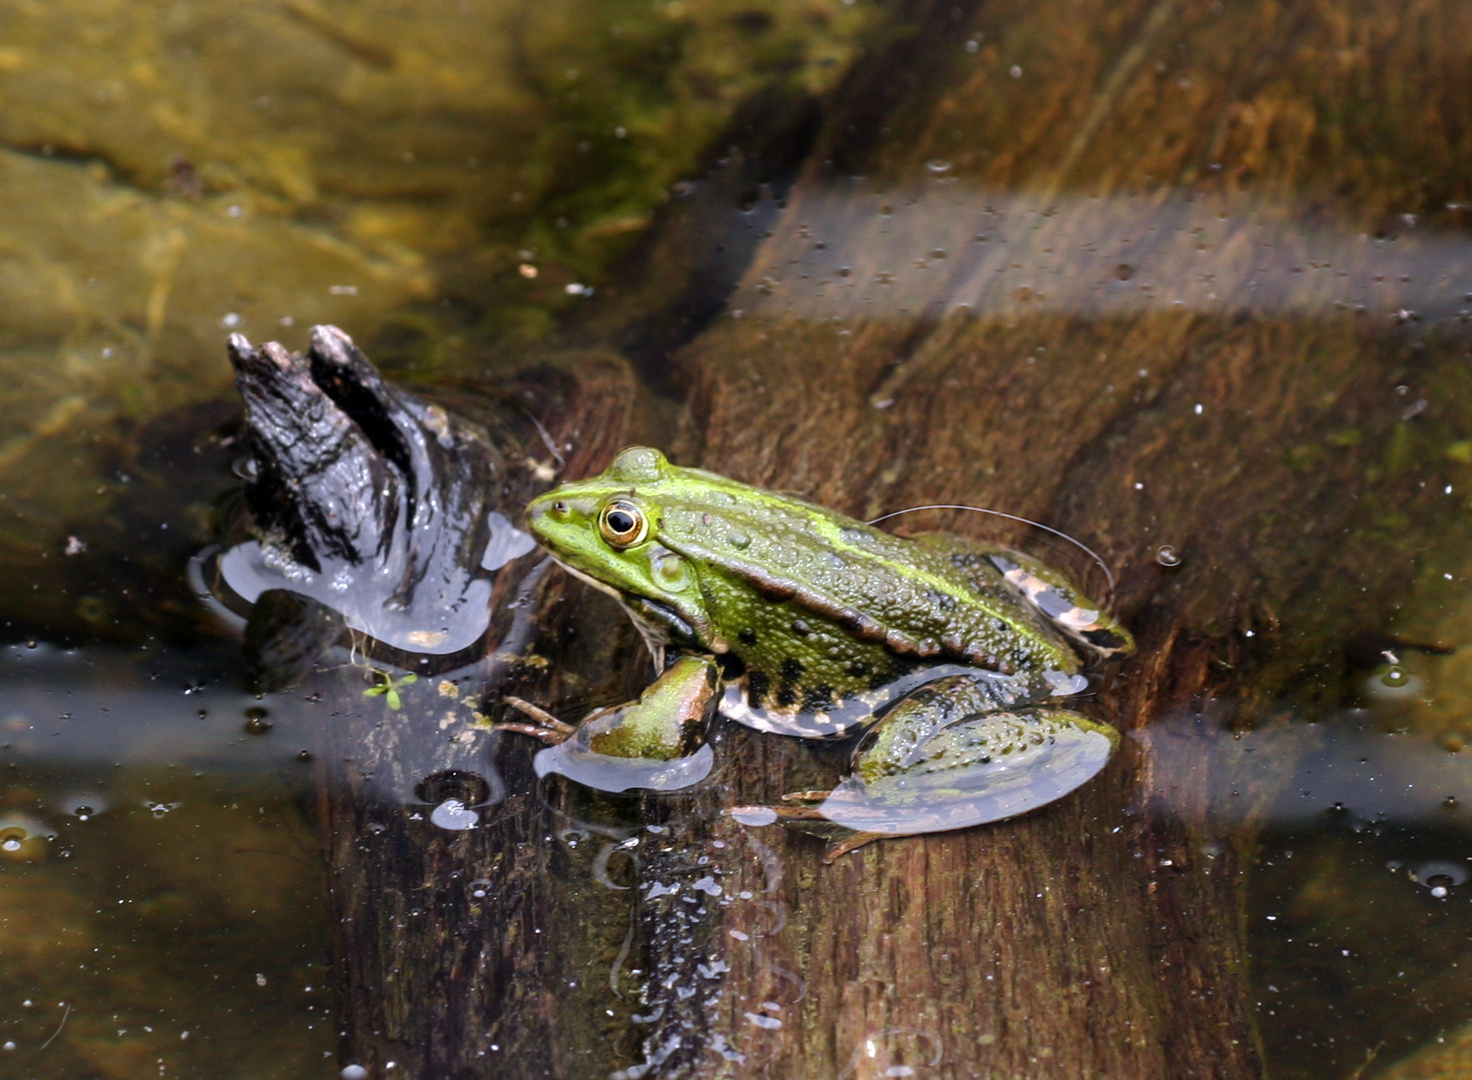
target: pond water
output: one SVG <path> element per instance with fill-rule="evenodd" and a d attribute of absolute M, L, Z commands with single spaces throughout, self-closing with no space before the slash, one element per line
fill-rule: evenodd
<path fill-rule="evenodd" d="M 992 318 L 1079 329 L 1165 314 L 1221 326 L 1221 348 L 1249 317 L 1292 321 L 1309 356 L 1370 338 L 1353 319 L 1381 316 L 1399 364 L 1382 391 L 1394 419 L 1375 475 L 1418 492 L 1360 526 L 1396 585 L 1370 613 L 1330 591 L 1298 608 L 1318 651 L 1259 697 L 1213 701 L 1126 735 L 1147 777 L 1123 805 L 1226 824 L 1183 874 L 1236 850 L 1253 1022 L 1267 1075 L 1298 1080 L 1467 1076 L 1472 1070 L 1472 429 L 1468 135 L 1445 116 L 1472 115 L 1465 61 L 1472 21 L 1448 2 L 1401 17 L 1384 5 L 1110 4 L 881 5 L 865 0 L 611 0 L 90 4 L 0 7 L 0 811 L 0 1076 L 37 1080 L 158 1076 L 264 1080 L 357 1075 L 342 1004 L 363 990 L 331 921 L 351 907 L 331 869 L 329 754 L 323 699 L 380 729 L 415 711 L 480 723 L 485 669 L 438 664 L 387 694 L 389 662 L 342 648 L 299 686 L 261 695 L 248 686 L 239 615 L 208 596 L 199 557 L 238 516 L 244 445 L 224 342 L 232 331 L 302 349 L 315 322 L 343 326 L 387 373 L 454 401 L 459 380 L 500 387 L 538 363 L 584 372 L 621 357 L 640 439 L 700 445 L 687 372 L 672 358 L 714 320 L 763 311 L 830 331 Z M 526 748 L 486 746 L 466 736 L 492 786 L 448 811 L 491 819 L 504 804 L 508 846 L 547 843 L 556 881 L 517 900 L 560 907 L 510 926 L 582 948 L 583 961 L 543 955 L 535 1014 L 567 1042 L 540 1053 L 515 1032 L 487 1030 L 487 1046 L 520 1054 L 483 1075 L 642 1076 L 637 988 L 629 951 L 637 933 L 622 892 L 660 879 L 659 856 L 632 877 L 627 854 L 680 825 L 680 801 L 648 819 L 638 801 L 595 800 L 533 776 Z M 559 702 L 571 713 L 639 688 L 635 641 L 612 605 L 586 599 L 558 640 L 572 657 Z M 941 1035 L 898 1026 L 854 1051 L 844 1076 L 986 1076 L 984 1056 L 943 1060 Z M 751 273 L 816 156 L 823 168 L 868 154 L 875 171 L 807 191 L 801 228 L 820 238 L 790 270 Z M 382 778 L 364 822 L 411 836 L 464 791 L 448 771 L 429 794 Z M 923 350 L 853 394 L 881 414 L 908 392 L 946 397 L 949 359 Z M 823 126 L 847 93 L 882 85 L 899 110 L 847 142 Z M 1295 476 L 1328 468 L 1371 436 L 1348 424 L 1281 450 Z M 1107 392 L 1166 409 L 1170 376 L 1144 366 Z M 696 892 L 781 924 L 781 908 L 694 875 Z M 807 993 L 797 980 L 745 1016 L 764 1035 Z M 959 64 L 938 89 L 880 61 Z M 1192 551 L 1153 534 L 1140 539 L 1166 573 Z M 1046 454 L 1052 405 L 1045 394 L 1022 404 Z M 1218 632 L 1251 652 L 1273 611 Z M 716 1035 L 708 1075 L 742 1064 L 740 1046 Z M 650 924 L 700 939 L 705 910 Z M 1176 127 L 1135 121 L 1165 100 L 1184 117 Z M 911 144 L 923 118 L 955 115 L 955 126 Z M 547 1022 L 554 975 L 573 1021 Z M 694 945 L 683 979 L 718 977 Z M 1041 180 L 1027 163 L 1051 140 L 1057 157 Z M 835 748 L 816 746 L 802 769 L 835 768 Z M 407 807 L 406 823 L 379 825 L 380 806 Z M 377 1060 L 374 1076 L 410 1075 L 410 1064 Z M 1206 132 L 1202 161 L 1172 148 Z M 1323 510 L 1301 506 L 1306 536 Z"/>

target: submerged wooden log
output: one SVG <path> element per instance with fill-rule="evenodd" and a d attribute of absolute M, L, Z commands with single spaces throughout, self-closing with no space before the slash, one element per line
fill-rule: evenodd
<path fill-rule="evenodd" d="M 1047 521 L 1097 548 L 1118 574 L 1117 605 L 1142 647 L 1101 689 L 1097 710 L 1126 732 L 1204 707 L 1243 724 L 1307 670 L 1335 692 L 1341 627 L 1377 628 L 1429 535 L 1460 505 L 1444 496 L 1435 454 L 1466 419 L 1464 301 L 1472 260 L 1461 226 L 1472 77 L 1454 62 L 1472 39 L 1472 17 L 1454 4 L 1431 4 L 1404 15 L 1366 6 L 1212 7 L 1157 1 L 958 4 L 912 0 L 834 100 L 788 205 L 723 314 L 676 358 L 670 377 L 686 406 L 675 458 L 867 516 L 923 502 L 981 504 Z M 506 690 L 568 710 L 625 696 L 615 673 L 640 667 L 617 611 L 550 574 L 533 593 L 536 664 L 505 665 L 511 608 L 500 606 L 490 657 L 403 689 L 403 710 L 390 717 L 361 669 L 315 675 L 339 704 L 324 741 L 322 803 L 344 991 L 344 1060 L 409 1076 L 986 1076 L 1249 1077 L 1264 1071 L 1248 991 L 1241 895 L 1246 837 L 1207 816 L 1212 764 L 1204 759 L 1189 790 L 1156 775 L 1140 739 L 1078 794 L 1012 823 L 873 844 L 828 866 L 811 836 L 739 825 L 723 812 L 833 780 L 845 750 L 716 725 L 717 772 L 694 792 L 619 801 L 530 776 L 523 743 L 492 753 L 475 726 Z M 545 419 L 555 441 L 578 447 L 564 475 L 595 471 L 622 440 L 632 387 L 616 365 L 576 367 Z M 449 832 L 431 820 L 452 790 L 479 827 Z M 496 597 L 512 595 L 524 565 L 497 578 Z M 974 532 L 969 516 L 925 522 Z"/>
<path fill-rule="evenodd" d="M 1141 645 L 1097 704 L 1124 731 L 1218 700 L 1242 724 L 1306 668 L 1337 687 L 1337 628 L 1383 621 L 1427 537 L 1460 506 L 1447 498 L 1437 456 L 1465 420 L 1465 294 L 1472 285 L 1472 248 L 1458 231 L 1468 179 L 1452 163 L 1472 85 L 1451 59 L 1472 39 L 1472 21 L 1454 5 L 1431 5 L 1403 21 L 1376 10 L 1060 3 L 909 6 L 912 32 L 869 60 L 832 108 L 806 171 L 724 316 L 678 359 L 690 396 L 684 460 L 866 516 L 930 502 L 994 506 L 1060 526 L 1092 545 L 1117 569 L 1119 608 Z M 731 727 L 708 813 L 684 820 L 685 883 L 711 870 L 731 904 L 709 904 L 697 938 L 726 972 L 691 999 L 690 944 L 671 933 L 670 864 L 646 866 L 645 938 L 653 1029 L 644 1047 L 658 1075 L 880 1076 L 893 1067 L 933 1076 L 1259 1076 L 1263 1069 L 1249 994 L 1241 896 L 1249 838 L 1204 815 L 1212 775 L 1204 748 L 1194 790 L 1173 801 L 1138 795 L 1171 787 L 1133 741 L 1103 778 L 1073 797 L 1010 824 L 876 844 L 826 867 L 810 838 L 737 826 L 720 808 L 812 786 L 812 749 Z M 1347 48 L 1373 118 L 1345 108 L 1333 49 Z M 1390 211 L 1420 185 L 1417 211 L 1389 227 Z"/>

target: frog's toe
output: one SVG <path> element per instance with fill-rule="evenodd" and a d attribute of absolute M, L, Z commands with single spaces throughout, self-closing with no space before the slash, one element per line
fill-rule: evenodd
<path fill-rule="evenodd" d="M 503 698 L 505 703 L 529 718 L 530 723 L 516 722 L 505 722 L 494 725 L 494 729 L 518 732 L 531 735 L 551 745 L 562 742 L 577 731 L 576 726 L 567 724 L 540 707 L 516 696 L 508 695 Z"/>
<path fill-rule="evenodd" d="M 821 803 L 831 794 L 831 790 L 810 790 L 808 791 L 790 792 L 782 795 L 783 802 L 806 803 Z"/>
<path fill-rule="evenodd" d="M 564 741 L 568 738 L 570 733 L 532 723 L 512 722 L 504 722 L 493 725 L 492 730 L 497 731 L 514 732 L 529 735 L 549 745 L 555 745 Z"/>
<path fill-rule="evenodd" d="M 732 818 L 745 825 L 758 827 L 780 822 L 784 825 L 829 842 L 824 861 L 830 863 L 848 852 L 873 840 L 882 839 L 887 833 L 856 831 L 834 822 L 820 806 L 756 806 L 734 807 L 727 811 Z M 831 793 L 823 791 L 785 794 L 784 799 L 809 799 L 820 802 Z"/>
<path fill-rule="evenodd" d="M 859 831 L 850 833 L 846 838 L 831 842 L 825 853 L 824 860 L 825 864 L 831 864 L 844 855 L 873 841 L 883 839 L 888 835 L 884 833 Z"/>

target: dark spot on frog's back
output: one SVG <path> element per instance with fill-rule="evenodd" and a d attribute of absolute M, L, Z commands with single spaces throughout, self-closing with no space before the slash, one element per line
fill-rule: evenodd
<path fill-rule="evenodd" d="M 747 672 L 746 678 L 747 696 L 748 703 L 752 708 L 760 707 L 770 691 L 770 678 L 764 671 L 752 669 Z"/>
<path fill-rule="evenodd" d="M 799 689 L 797 684 L 804 672 L 804 666 L 799 660 L 790 657 L 782 661 L 779 671 L 780 682 L 776 696 L 776 703 L 781 707 L 789 707 L 797 704 L 799 697 Z"/>
<path fill-rule="evenodd" d="M 757 640 L 756 634 L 754 630 L 750 628 L 739 630 L 738 637 L 741 644 L 749 647 L 755 645 Z"/>
<path fill-rule="evenodd" d="M 832 688 L 826 685 L 819 685 L 808 690 L 805 694 L 803 700 L 804 709 L 810 711 L 826 711 L 832 709 L 835 704 L 834 694 Z"/>

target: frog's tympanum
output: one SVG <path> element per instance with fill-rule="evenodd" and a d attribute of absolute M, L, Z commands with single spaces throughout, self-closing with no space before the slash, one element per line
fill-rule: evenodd
<path fill-rule="evenodd" d="M 851 774 L 830 792 L 794 793 L 776 815 L 853 830 L 840 851 L 876 837 L 942 831 L 1010 817 L 1055 801 L 1097 774 L 1119 743 L 1114 728 L 1057 704 L 1086 688 L 1082 657 L 1105 658 L 1133 651 L 1131 635 L 1059 574 L 1026 555 L 940 533 L 903 538 L 789 495 L 758 489 L 705 471 L 674 466 L 656 449 L 625 449 L 602 476 L 562 485 L 528 505 L 527 527 L 564 568 L 619 600 L 642 632 L 661 674 L 637 701 L 593 713 L 576 730 L 523 701 L 510 702 L 540 723 L 504 725 L 555 744 L 538 756 L 538 773 L 554 771 L 604 790 L 683 787 L 704 778 L 712 758 L 703 738 L 713 712 L 765 732 L 826 738 L 869 727 L 854 754 Z"/>

